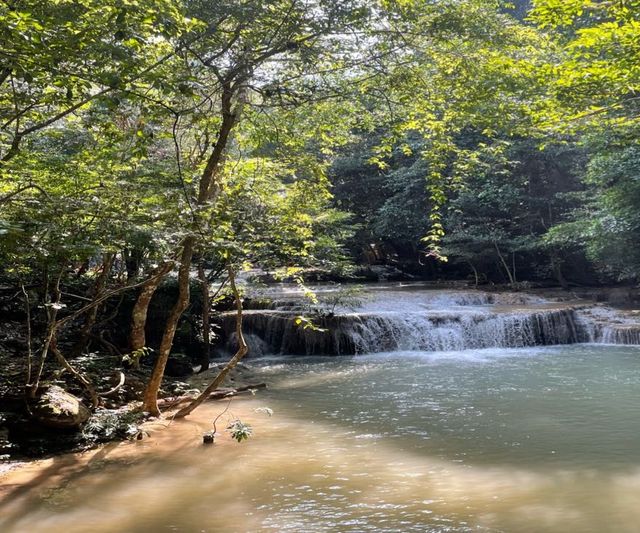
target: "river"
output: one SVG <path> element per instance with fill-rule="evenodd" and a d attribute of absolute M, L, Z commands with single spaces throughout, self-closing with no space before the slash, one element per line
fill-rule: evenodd
<path fill-rule="evenodd" d="M 211 420 L 225 409 L 225 402 L 206 404 L 185 421 L 163 422 L 149 426 L 150 438 L 137 442 L 114 444 L 89 453 L 61 456 L 29 465 L 4 477 L 0 507 L 1 532 L 92 532 L 345 531 L 636 532 L 640 521 L 640 347 L 580 343 L 571 345 L 476 348 L 456 350 L 410 350 L 337 357 L 268 356 L 251 360 L 257 380 L 269 382 L 270 388 L 250 398 L 233 399 L 218 427 L 238 417 L 252 426 L 254 436 L 239 445 L 223 433 L 213 446 L 202 446 L 202 433 L 211 428 Z"/>

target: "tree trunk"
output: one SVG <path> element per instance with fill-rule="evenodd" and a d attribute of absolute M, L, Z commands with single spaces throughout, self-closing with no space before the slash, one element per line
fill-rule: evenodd
<path fill-rule="evenodd" d="M 200 360 L 200 372 L 207 371 L 210 363 L 210 306 L 211 304 L 209 295 L 210 289 L 210 283 L 206 275 L 203 262 L 201 262 L 198 267 L 198 277 L 201 284 L 202 296 L 202 310 L 201 314 L 202 322 L 202 329 L 203 345 Z"/>
<path fill-rule="evenodd" d="M 474 277 L 474 285 L 477 290 L 479 283 L 479 279 L 478 272 L 476 268 L 472 263 L 468 261 L 467 263 L 468 263 L 472 270 Z"/>
<path fill-rule="evenodd" d="M 83 326 L 80 331 L 79 336 L 70 353 L 72 359 L 82 354 L 89 342 L 92 330 L 95 324 L 101 305 L 94 305 L 88 312 Z M 112 267 L 116 255 L 112 253 L 103 254 L 103 261 L 102 270 L 96 280 L 92 294 L 95 299 L 101 297 L 104 292 Z"/>
<path fill-rule="evenodd" d="M 154 416 L 161 416 L 157 403 L 157 398 L 166 365 L 172 346 L 178 323 L 182 314 L 189 304 L 190 292 L 190 271 L 196 238 L 192 235 L 184 239 L 178 278 L 179 293 L 178 298 L 172 309 L 166 324 L 155 365 L 151 376 L 144 393 L 142 409 Z"/>
<path fill-rule="evenodd" d="M 494 246 L 501 263 L 505 270 L 507 274 L 510 284 L 511 286 L 515 285 L 515 280 L 510 268 L 501 252 L 498 246 L 497 242 L 494 241 Z"/>
<path fill-rule="evenodd" d="M 123 252 L 127 276 L 127 280 L 131 281 L 137 278 L 140 271 L 140 266 L 142 262 L 144 255 L 143 249 L 135 247 L 133 248 L 126 248 Z"/>
<path fill-rule="evenodd" d="M 23 283 L 21 283 L 21 289 L 24 296 L 24 302 L 26 315 L 27 337 L 27 353 L 26 376 L 25 383 L 27 387 L 31 382 L 33 358 L 32 343 L 31 304 L 28 293 Z"/>
<path fill-rule="evenodd" d="M 89 396 L 93 410 L 99 406 L 99 399 L 94 386 L 89 379 L 71 365 L 57 347 L 57 340 L 55 332 L 50 342 L 50 350 L 53 354 L 61 367 L 68 371 L 85 390 Z"/>
<path fill-rule="evenodd" d="M 218 178 L 224 162 L 228 144 L 233 130 L 239 118 L 240 113 L 245 102 L 246 90 L 239 81 L 232 78 L 223 81 L 221 100 L 221 116 L 222 120 L 216 141 L 210 154 L 200 180 L 196 205 L 204 206 L 214 201 L 219 193 L 221 185 Z M 152 375 L 144 393 L 143 402 L 143 410 L 147 411 L 156 417 L 160 415 L 157 398 L 179 319 L 189 303 L 189 273 L 198 239 L 194 234 L 184 239 L 179 274 L 179 295 L 166 324 L 157 359 Z M 240 96 L 234 108 L 234 97 L 239 90 Z M 207 223 L 200 230 L 205 231 Z"/>
<path fill-rule="evenodd" d="M 235 354 L 218 374 L 210 385 L 196 398 L 191 403 L 180 410 L 175 414 L 174 418 L 181 418 L 187 416 L 207 399 L 222 383 L 228 374 L 240 361 L 248 352 L 248 347 L 244 338 L 242 330 L 242 301 L 239 292 L 235 283 L 235 274 L 230 266 L 228 269 L 230 285 L 235 298 L 237 314 L 236 315 L 236 332 L 238 344 L 238 348 Z"/>
<path fill-rule="evenodd" d="M 49 352 L 50 346 L 56 333 L 56 320 L 61 298 L 60 284 L 64 269 L 62 267 L 55 281 L 52 292 L 53 298 L 49 295 L 49 276 L 45 271 L 45 283 L 43 300 L 47 319 L 47 327 L 41 350 L 39 362 L 34 372 L 30 372 L 30 379 L 25 386 L 25 396 L 29 399 L 34 399 L 38 390 L 45 363 Z"/>
<path fill-rule="evenodd" d="M 569 285 L 563 273 L 562 268 L 562 261 L 559 257 L 552 256 L 551 261 L 551 266 L 554 273 L 558 282 L 563 290 L 569 290 Z"/>
<path fill-rule="evenodd" d="M 141 349 L 146 345 L 146 338 L 145 331 L 148 309 L 153 296 L 156 290 L 166 275 L 170 272 L 174 265 L 172 261 L 161 263 L 153 272 L 152 271 L 149 281 L 143 285 L 137 299 L 132 312 L 130 335 L 129 336 L 129 348 L 131 352 Z"/>

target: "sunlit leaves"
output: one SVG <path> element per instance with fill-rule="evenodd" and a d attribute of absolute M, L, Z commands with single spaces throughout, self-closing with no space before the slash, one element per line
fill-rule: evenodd
<path fill-rule="evenodd" d="M 544 126 L 571 132 L 585 131 L 594 124 L 600 125 L 605 121 L 618 124 L 634 120 L 637 115 L 633 103 L 640 88 L 640 2 L 634 0 L 610 2 L 572 0 L 568 2 L 553 0 L 537 0 L 531 19 L 544 28 L 549 28 L 552 35 L 564 48 L 558 60 L 546 67 L 548 92 L 549 96 L 544 106 L 540 108 L 538 117 Z"/>

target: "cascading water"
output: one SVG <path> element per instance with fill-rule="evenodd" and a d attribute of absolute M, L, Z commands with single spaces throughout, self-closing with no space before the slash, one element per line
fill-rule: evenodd
<path fill-rule="evenodd" d="M 304 303 L 299 299 L 263 301 L 253 301 L 245 313 L 244 326 L 253 354 L 345 355 L 395 351 L 448 351 L 497 347 L 508 348 L 588 342 L 640 343 L 640 327 L 626 322 L 623 327 L 605 327 L 581 304 L 574 305 L 553 303 L 538 297 L 520 293 L 489 293 L 478 291 L 386 290 L 369 295 L 359 306 L 357 313 L 343 305 L 323 306 L 306 314 Z M 229 350 L 234 343 L 234 314 L 223 315 L 221 328 Z M 301 327 L 296 318 L 304 313 L 313 321 L 314 327 Z"/>
<path fill-rule="evenodd" d="M 640 321 L 638 317 L 633 317 L 614 309 L 603 307 L 590 307 L 579 311 L 578 316 L 578 321 L 583 330 L 586 332 L 588 342 L 630 345 L 640 344 Z"/>

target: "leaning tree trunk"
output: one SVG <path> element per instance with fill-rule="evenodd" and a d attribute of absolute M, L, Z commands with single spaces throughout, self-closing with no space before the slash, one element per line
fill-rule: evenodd
<path fill-rule="evenodd" d="M 565 290 L 569 290 L 569 285 L 563 273 L 562 268 L 562 260 L 555 254 L 551 256 L 551 267 L 556 279 L 564 291 Z"/>
<path fill-rule="evenodd" d="M 23 294 L 26 317 L 27 348 L 26 381 L 25 379 L 26 388 L 31 382 L 33 361 L 32 338 L 31 301 L 29 295 L 23 283 L 21 281 L 21 290 Z"/>
<path fill-rule="evenodd" d="M 212 203 L 220 192 L 221 186 L 218 180 L 225 158 L 227 148 L 233 129 L 237 123 L 246 96 L 246 92 L 241 83 L 246 79 L 236 79 L 237 73 L 230 78 L 224 80 L 222 84 L 221 107 L 221 122 L 216 141 L 210 154 L 200 180 L 196 204 L 201 207 Z M 142 409 L 156 416 L 160 415 L 157 401 L 157 397 L 179 319 L 189 303 L 189 276 L 194 250 L 198 241 L 197 235 L 191 235 L 183 241 L 181 261 L 179 273 L 179 295 L 166 324 L 157 359 L 152 375 L 144 393 Z M 234 107 L 234 96 L 238 92 L 242 95 Z"/>
<path fill-rule="evenodd" d="M 189 236 L 184 240 L 178 277 L 178 285 L 179 289 L 178 298 L 171 311 L 166 323 L 157 358 L 153 371 L 144 393 L 142 409 L 154 416 L 160 416 L 157 399 L 167 361 L 169 357 L 178 323 L 189 302 L 190 295 L 189 276 L 195 242 L 195 236 Z"/>
<path fill-rule="evenodd" d="M 36 368 L 29 371 L 29 375 L 25 387 L 25 397 L 28 399 L 35 399 L 40 383 L 40 379 L 42 375 L 51 344 L 56 333 L 56 321 L 61 298 L 60 284 L 64 269 L 61 269 L 55 281 L 52 292 L 53 298 L 49 295 L 49 275 L 45 273 L 46 283 L 44 289 L 44 294 L 43 298 L 45 310 L 47 317 L 47 326 L 41 349 L 39 361 Z"/>
<path fill-rule="evenodd" d="M 174 418 L 182 418 L 188 415 L 200 405 L 221 385 L 228 374 L 248 352 L 248 347 L 244 338 L 242 330 L 242 301 L 239 292 L 235 283 L 235 274 L 230 266 L 228 270 L 229 276 L 229 282 L 235 298 L 236 306 L 236 332 L 238 348 L 235 354 L 218 374 L 210 385 L 197 397 L 188 405 L 181 409 L 175 414 Z"/>
<path fill-rule="evenodd" d="M 468 264 L 472 270 L 474 277 L 474 286 L 477 290 L 479 283 L 479 277 L 478 272 L 474 264 L 469 261 L 467 261 Z"/>
<path fill-rule="evenodd" d="M 54 334 L 50 342 L 49 348 L 62 368 L 69 372 L 76 381 L 83 387 L 90 398 L 92 409 L 96 409 L 99 405 L 99 399 L 95 388 L 88 378 L 69 363 L 57 346 L 57 336 Z"/>
<path fill-rule="evenodd" d="M 129 348 L 131 352 L 141 349 L 146 345 L 146 337 L 145 332 L 148 309 L 153 296 L 156 290 L 163 280 L 166 275 L 170 272 L 174 265 L 172 261 L 161 263 L 152 273 L 149 279 L 142 287 L 135 304 L 132 312 L 131 325 L 129 339 Z"/>
<path fill-rule="evenodd" d="M 35 399 L 46 359 L 49 352 L 52 352 L 60 366 L 71 374 L 76 381 L 84 388 L 90 398 L 92 406 L 95 410 L 99 403 L 99 400 L 95 390 L 90 380 L 70 364 L 57 347 L 57 329 L 58 325 L 57 318 L 58 311 L 61 307 L 61 295 L 60 284 L 64 269 L 61 269 L 60 273 L 57 277 L 52 289 L 52 296 L 50 304 L 46 304 L 48 321 L 47 328 L 40 358 L 40 361 L 36 370 L 35 375 L 31 376 L 31 367 L 29 374 L 29 380 L 26 385 L 26 397 L 29 399 Z M 97 304 L 94 301 L 94 308 Z"/>
<path fill-rule="evenodd" d="M 500 250 L 496 241 L 493 242 L 498 257 L 508 277 L 510 285 L 513 286 L 515 285 L 515 280 L 514 275 L 511 270 Z"/>

